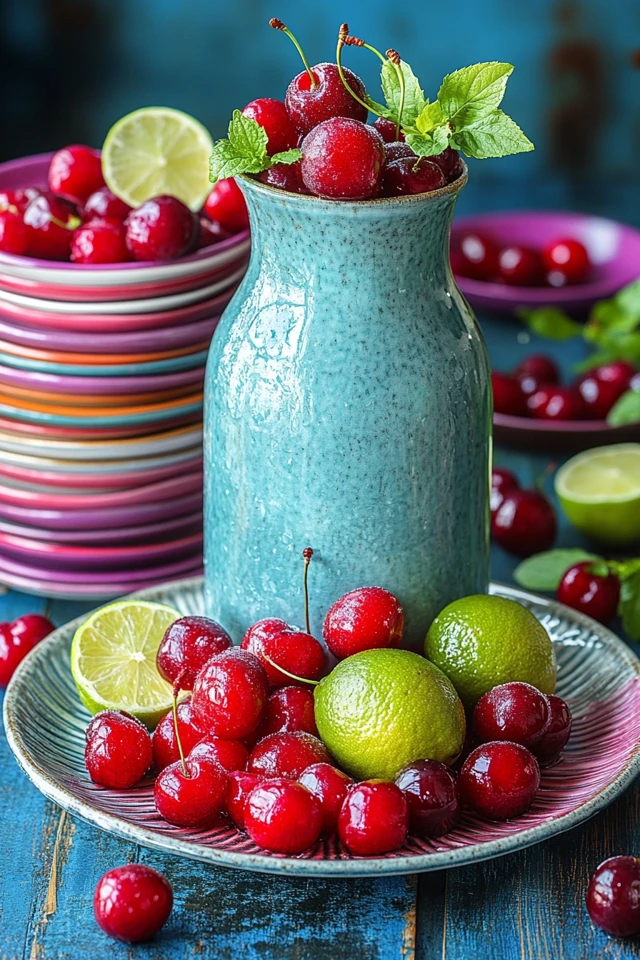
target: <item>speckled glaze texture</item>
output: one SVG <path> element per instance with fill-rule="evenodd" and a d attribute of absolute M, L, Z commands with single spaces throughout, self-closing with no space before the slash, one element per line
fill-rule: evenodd
<path fill-rule="evenodd" d="M 314 550 L 310 579 L 312 632 L 320 635 L 323 618 L 337 597 L 360 585 L 379 585 L 397 594 L 406 612 L 405 644 L 419 646 L 433 617 L 454 598 L 486 590 L 488 581 L 488 497 L 491 407 L 489 362 L 476 320 L 452 279 L 447 252 L 455 198 L 464 180 L 429 195 L 365 202 L 336 202 L 285 193 L 242 178 L 241 186 L 249 204 L 253 250 L 247 275 L 224 314 L 212 342 L 206 374 L 205 419 L 205 570 L 207 610 L 239 641 L 251 622 L 270 615 L 298 624 L 303 620 L 302 551 L 309 544 Z"/>

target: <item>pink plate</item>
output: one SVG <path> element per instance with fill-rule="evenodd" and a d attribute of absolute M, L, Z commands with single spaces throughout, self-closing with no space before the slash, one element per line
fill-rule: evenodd
<path fill-rule="evenodd" d="M 202 367 L 171 373 L 132 377 L 101 377 L 64 375 L 26 370 L 0 365 L 0 386 L 4 383 L 10 386 L 69 394 L 104 394 L 125 395 L 133 393 L 155 392 L 193 385 L 202 385 L 204 378 L 204 371 Z"/>
<path fill-rule="evenodd" d="M 53 530 L 92 530 L 109 526 L 119 528 L 129 525 L 139 525 L 182 517 L 202 509 L 202 490 L 171 500 L 98 509 L 94 508 L 76 509 L 43 509 L 10 504 L 0 500 L 0 520 Z"/>
<path fill-rule="evenodd" d="M 109 600 L 128 594 L 133 590 L 146 589 L 162 583 L 165 578 L 160 571 L 148 570 L 148 579 L 136 582 L 124 579 L 118 582 L 103 583 L 99 581 L 88 584 L 71 584 L 53 579 L 44 579 L 33 576 L 16 575 L 8 572 L 2 572 L 0 578 L 5 585 L 18 591 L 51 599 L 82 600 Z M 195 559 L 181 566 L 180 576 L 189 577 L 202 574 L 202 560 Z"/>
<path fill-rule="evenodd" d="M 493 421 L 495 442 L 508 446 L 521 448 L 528 451 L 539 450 L 563 453 L 572 453 L 598 446 L 626 442 L 640 442 L 640 422 L 614 427 L 609 426 L 605 421 L 586 420 L 566 421 L 548 421 L 494 413 Z"/>
<path fill-rule="evenodd" d="M 40 527 L 33 527 L 0 521 L 0 533 L 10 536 L 36 540 L 54 545 L 67 544 L 79 545 L 92 548 L 96 545 L 114 544 L 118 546 L 149 544 L 164 541 L 172 537 L 182 538 L 202 532 L 203 515 L 201 511 L 187 516 L 135 526 L 126 526 L 119 528 L 109 526 L 94 530 L 51 530 Z"/>
<path fill-rule="evenodd" d="M 23 564 L 30 565 L 47 569 L 78 571 L 87 570 L 91 571 L 124 570 L 131 569 L 134 564 L 140 564 L 143 570 L 163 561 L 178 561 L 201 553 L 203 536 L 201 532 L 193 535 L 153 544 L 105 547 L 92 547 L 60 545 L 0 533 L 0 547 L 3 554 Z"/>
<path fill-rule="evenodd" d="M 79 489 L 122 490 L 157 482 L 202 471 L 202 454 L 194 458 L 171 465 L 147 470 L 139 470 L 117 474 L 101 472 L 84 474 L 31 469 L 0 461 L 0 484 L 3 478 L 28 484 L 38 484 L 40 488 L 47 488 L 51 493 L 63 489 Z"/>
<path fill-rule="evenodd" d="M 38 510 L 71 510 L 87 508 L 92 510 L 155 503 L 185 496 L 201 490 L 203 481 L 202 473 L 195 473 L 138 487 L 112 492 L 101 492 L 95 491 L 85 494 L 70 494 L 52 493 L 33 485 L 21 484 L 17 481 L 4 480 L 0 485 L 0 504 L 7 506 L 15 505 Z"/>
<path fill-rule="evenodd" d="M 94 584 L 107 585 L 124 581 L 135 585 L 139 581 L 148 581 L 151 576 L 167 577 L 185 575 L 196 565 L 201 562 L 201 551 L 199 543 L 192 554 L 170 563 L 152 564 L 141 566 L 135 565 L 128 569 L 121 567 L 115 571 L 94 570 L 87 572 L 66 570 L 62 571 L 58 569 L 57 558 L 50 558 L 54 569 L 48 567 L 22 563 L 0 556 L 0 575 L 5 573 L 25 577 L 33 576 L 43 581 L 52 580 L 59 583 L 66 583 L 70 585 L 85 585 Z"/>

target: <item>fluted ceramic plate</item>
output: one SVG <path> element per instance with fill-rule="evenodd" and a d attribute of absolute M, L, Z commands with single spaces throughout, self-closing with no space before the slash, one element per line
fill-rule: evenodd
<path fill-rule="evenodd" d="M 150 779 L 129 791 L 109 791 L 92 784 L 84 766 L 84 731 L 90 716 L 79 701 L 69 668 L 70 643 L 82 617 L 58 629 L 25 659 L 14 675 L 5 696 L 4 719 L 9 744 L 21 768 L 41 792 L 63 808 L 106 831 L 157 850 L 213 864 L 261 872 L 319 876 L 371 876 L 431 871 L 497 857 L 526 847 L 570 829 L 602 810 L 629 785 L 640 769 L 640 663 L 623 642 L 604 627 L 558 603 L 500 585 L 492 585 L 492 592 L 515 599 L 533 611 L 548 631 L 556 648 L 559 666 L 558 693 L 569 701 L 574 717 L 573 733 L 561 762 L 543 774 L 541 789 L 532 810 L 517 820 L 496 824 L 465 814 L 458 827 L 447 836 L 433 841 L 410 839 L 402 850 L 381 857 L 360 858 L 349 855 L 334 838 L 322 841 L 298 858 L 267 853 L 228 823 L 207 831 L 185 830 L 166 824 L 155 811 Z M 172 605 L 185 614 L 204 613 L 203 583 L 201 578 L 171 583 L 133 594 Z"/>

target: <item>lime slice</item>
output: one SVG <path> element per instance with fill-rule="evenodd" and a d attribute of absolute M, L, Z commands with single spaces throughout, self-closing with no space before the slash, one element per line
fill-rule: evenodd
<path fill-rule="evenodd" d="M 114 603 L 98 609 L 76 630 L 71 649 L 71 669 L 81 700 L 90 712 L 96 713 L 104 709 L 127 710 L 149 726 L 154 726 L 172 706 L 172 687 L 159 673 L 156 666 L 157 651 L 166 629 L 182 615 L 170 606 L 141 600 L 128 600 Z"/>
<path fill-rule="evenodd" d="M 209 160 L 213 147 L 212 138 L 206 129 L 191 116 L 175 109 L 163 107 L 150 107 L 137 110 L 120 119 L 109 131 L 102 149 L 102 168 L 106 184 L 113 193 L 134 208 L 150 198 L 167 194 L 179 198 L 195 212 L 202 207 L 211 188 L 209 180 Z"/>
<path fill-rule="evenodd" d="M 595 448 L 574 456 L 558 471 L 555 481 L 555 490 L 569 521 L 586 535 L 604 543 L 616 546 L 634 542 L 640 538 L 640 444 L 628 443 Z"/>

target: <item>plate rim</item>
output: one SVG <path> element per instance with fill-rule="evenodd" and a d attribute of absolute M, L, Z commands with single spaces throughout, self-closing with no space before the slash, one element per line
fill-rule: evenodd
<path fill-rule="evenodd" d="M 17 669 L 6 690 L 3 708 L 3 719 L 8 745 L 19 766 L 33 785 L 47 798 L 68 812 L 95 827 L 121 838 L 165 854 L 180 856 L 203 863 L 268 874 L 320 877 L 362 877 L 403 875 L 428 872 L 486 861 L 524 849 L 573 829 L 603 810 L 631 784 L 640 770 L 640 737 L 636 743 L 626 767 L 593 797 L 568 813 L 510 836 L 454 850 L 392 858 L 358 858 L 342 860 L 315 860 L 292 857 L 275 858 L 257 854 L 221 850 L 157 832 L 131 823 L 113 814 L 98 810 L 89 803 L 76 797 L 58 783 L 31 758 L 20 742 L 13 715 L 13 702 L 19 695 L 21 677 L 30 658 L 37 658 L 44 645 L 58 642 L 60 631 L 75 630 L 90 614 L 86 613 L 64 624 L 33 649 Z M 542 605 L 552 613 L 568 617 L 579 626 L 597 633 L 627 664 L 640 679 L 640 660 L 617 635 L 592 619 L 550 598 L 494 581 L 489 584 L 489 592 Z M 203 576 L 179 579 L 133 592 L 127 597 L 152 599 L 172 588 L 187 590 L 202 589 Z"/>

